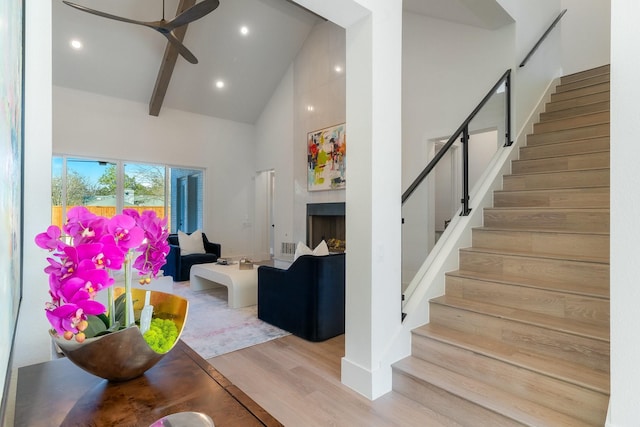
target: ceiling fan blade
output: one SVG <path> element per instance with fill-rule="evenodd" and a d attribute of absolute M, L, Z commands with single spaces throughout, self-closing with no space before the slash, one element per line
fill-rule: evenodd
<path fill-rule="evenodd" d="M 84 6 L 67 1 L 63 0 L 63 3 L 67 5 L 82 11 L 96 15 L 102 17 L 119 21 L 129 23 L 140 25 L 152 28 L 157 30 L 161 25 L 161 21 L 153 22 L 147 22 L 135 20 L 130 19 L 122 17 L 99 11 L 88 8 Z"/>
<path fill-rule="evenodd" d="M 190 23 L 206 15 L 216 9 L 219 5 L 219 0 L 204 0 L 189 8 L 164 24 L 163 27 L 169 30 L 172 30 L 176 28 Z"/>
<path fill-rule="evenodd" d="M 190 50 L 185 47 L 171 32 L 166 32 L 160 31 L 160 33 L 164 35 L 167 39 L 178 51 L 187 61 L 193 64 L 197 64 L 198 62 L 197 58 L 193 54 Z"/>

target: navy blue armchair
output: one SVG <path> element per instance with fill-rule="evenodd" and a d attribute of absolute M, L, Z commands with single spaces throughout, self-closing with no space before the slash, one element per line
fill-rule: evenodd
<path fill-rule="evenodd" d="M 323 341 L 344 333 L 345 329 L 345 253 L 322 256 L 304 255 L 297 258 L 287 270 L 261 265 L 258 269 L 258 318 L 309 341 Z"/>
<path fill-rule="evenodd" d="M 221 244 L 209 242 L 205 234 L 206 233 L 202 233 L 204 248 L 206 253 L 202 254 L 197 254 L 181 255 L 177 234 L 169 234 L 168 239 L 170 250 L 166 259 L 166 263 L 163 268 L 165 276 L 171 276 L 174 281 L 182 281 L 189 280 L 190 269 L 192 265 L 216 262 L 221 255 Z"/>

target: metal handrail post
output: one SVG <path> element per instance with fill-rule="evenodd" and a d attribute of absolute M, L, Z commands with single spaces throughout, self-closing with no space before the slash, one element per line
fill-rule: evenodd
<path fill-rule="evenodd" d="M 461 216 L 467 216 L 472 211 L 469 207 L 469 129 L 468 125 L 464 127 L 461 141 L 463 149 L 463 175 L 462 186 L 463 184 L 462 193 L 462 207 Z"/>
<path fill-rule="evenodd" d="M 505 109 L 506 107 L 506 115 L 505 113 L 506 118 L 505 129 L 506 129 L 505 136 L 505 143 L 504 147 L 512 146 L 513 142 L 511 138 L 511 77 L 510 73 L 506 75 L 505 83 L 506 103 Z"/>

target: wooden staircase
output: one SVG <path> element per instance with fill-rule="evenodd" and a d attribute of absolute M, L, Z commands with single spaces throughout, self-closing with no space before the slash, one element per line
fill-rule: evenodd
<path fill-rule="evenodd" d="M 460 250 L 459 270 L 446 274 L 446 295 L 430 300 L 430 323 L 414 330 L 412 336 L 412 355 L 393 365 L 393 389 L 448 417 L 454 426 L 604 426 L 609 395 L 609 65 L 562 78 L 520 154 L 519 160 L 512 162 L 512 174 L 504 177 L 502 190 L 494 193 L 494 207 L 484 210 L 484 226 L 473 230 L 472 247 Z"/>

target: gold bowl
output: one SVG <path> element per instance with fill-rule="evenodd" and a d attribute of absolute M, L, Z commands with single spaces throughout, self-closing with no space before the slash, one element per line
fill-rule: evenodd
<path fill-rule="evenodd" d="M 166 353 L 158 353 L 151 349 L 143 337 L 138 326 L 133 325 L 122 330 L 97 337 L 87 339 L 82 343 L 78 343 L 74 340 L 67 340 L 60 336 L 53 330 L 49 331 L 52 338 L 67 358 L 79 367 L 92 374 L 110 381 L 126 381 L 140 376 L 163 358 Z M 188 301 L 184 298 L 171 294 L 155 291 L 147 291 L 143 289 L 131 289 L 134 302 L 135 319 L 139 320 L 140 313 L 144 305 L 146 291 L 150 293 L 150 304 L 154 306 L 153 314 L 154 318 L 170 319 L 174 321 L 178 330 L 176 342 L 180 339 L 187 318 L 188 308 Z M 124 292 L 124 288 L 114 288 L 115 297 Z"/>

